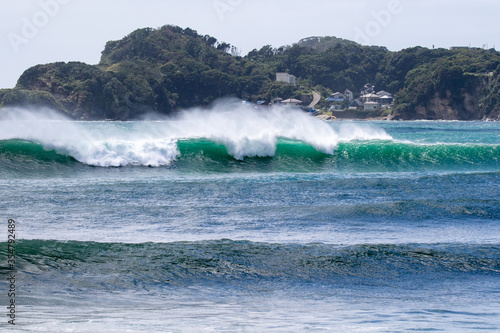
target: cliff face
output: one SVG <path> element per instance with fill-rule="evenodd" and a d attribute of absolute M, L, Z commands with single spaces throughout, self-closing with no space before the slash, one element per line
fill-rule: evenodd
<path fill-rule="evenodd" d="M 500 100 L 498 96 L 500 84 L 500 67 L 495 71 L 485 74 L 466 73 L 459 67 L 450 67 L 443 66 L 436 69 L 411 73 L 407 75 L 408 80 L 405 89 L 403 89 L 393 114 L 393 119 L 406 120 L 420 119 L 427 120 L 500 120 Z"/>
<path fill-rule="evenodd" d="M 447 90 L 445 98 L 436 93 L 434 97 L 428 101 L 427 106 L 417 106 L 413 113 L 407 114 L 405 115 L 407 119 L 445 120 L 483 120 L 485 117 L 485 112 L 480 107 L 480 92 L 476 90 L 474 93 L 465 92 L 458 98 L 459 102 L 457 102 L 457 98 L 453 98 L 451 92 Z"/>
<path fill-rule="evenodd" d="M 77 62 L 70 63 L 58 63 L 36 66 L 29 69 L 21 76 L 15 89 L 7 93 L 3 100 L 4 104 L 26 104 L 45 105 L 56 109 L 75 119 L 127 119 L 134 106 L 130 101 L 130 92 L 111 74 L 93 66 Z M 44 101 L 39 99 L 45 95 Z"/>

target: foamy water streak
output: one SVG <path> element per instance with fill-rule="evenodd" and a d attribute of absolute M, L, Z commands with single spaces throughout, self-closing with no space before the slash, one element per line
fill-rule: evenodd
<path fill-rule="evenodd" d="M 284 108 L 256 109 L 233 101 L 216 103 L 211 109 L 191 109 L 174 118 L 166 118 L 160 121 L 120 122 L 78 122 L 70 121 L 51 111 L 42 111 L 32 112 L 21 109 L 9 109 L 2 112 L 0 124 L 0 140 L 20 139 L 42 144 L 45 149 L 71 156 L 82 163 L 101 167 L 130 165 L 161 166 L 168 165 L 180 155 L 177 145 L 178 140 L 197 139 L 206 139 L 225 146 L 229 154 L 242 161 L 245 157 L 271 157 L 275 155 L 279 138 L 301 141 L 326 154 L 333 154 L 339 142 L 358 140 L 391 140 L 392 138 L 382 129 L 352 124 L 344 124 L 335 129 L 327 123 L 306 114 L 298 109 Z"/>

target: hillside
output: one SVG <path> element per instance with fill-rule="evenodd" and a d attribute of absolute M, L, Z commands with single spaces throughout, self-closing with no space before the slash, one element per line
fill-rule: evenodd
<path fill-rule="evenodd" d="M 57 105 L 58 109 L 77 119 L 129 119 L 144 113 L 154 111 L 167 114 L 179 108 L 205 104 L 221 96 L 238 95 L 240 90 L 240 82 L 236 78 L 241 76 L 242 63 L 243 59 L 237 59 L 226 52 L 231 46 L 225 43 L 218 43 L 214 37 L 198 35 L 194 30 L 168 26 L 157 29 L 139 29 L 119 41 L 108 42 L 102 54 L 100 62 L 96 67 L 76 62 L 41 65 L 30 68 L 22 75 L 13 91 L 3 91 L 2 105 L 39 103 L 42 94 L 44 101 L 52 106 Z M 47 99 L 47 93 L 52 96 L 54 100 Z"/>
<path fill-rule="evenodd" d="M 201 35 L 192 29 L 166 26 L 157 29 L 145 28 L 137 30 L 120 40 L 107 42 L 98 65 L 93 66 L 77 62 L 38 65 L 25 71 L 14 89 L 0 90 L 0 106 L 35 104 L 57 109 L 76 119 L 107 119 L 122 120 L 134 118 L 151 111 L 167 114 L 186 108 L 207 104 L 218 98 L 230 96 L 252 101 L 267 100 L 278 97 L 303 99 L 306 103 L 313 89 L 326 97 L 333 92 L 348 88 L 358 94 L 368 81 L 379 89 L 396 93 L 393 119 L 500 119 L 500 53 L 493 50 L 469 49 L 461 50 L 429 49 L 418 47 L 392 52 L 383 47 L 366 46 L 334 37 L 312 37 L 303 39 L 296 44 L 277 48 L 266 46 L 250 52 L 244 57 L 238 56 L 235 47 L 207 35 Z M 289 72 L 298 78 L 299 84 L 295 86 L 274 81 L 276 72 Z"/>

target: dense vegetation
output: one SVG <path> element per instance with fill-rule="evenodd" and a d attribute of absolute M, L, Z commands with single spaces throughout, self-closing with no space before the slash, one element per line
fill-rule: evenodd
<path fill-rule="evenodd" d="M 353 42 L 333 37 L 313 37 L 304 39 L 293 45 L 277 48 L 266 45 L 242 58 L 235 47 L 207 35 L 199 35 L 196 31 L 172 26 L 165 26 L 158 29 L 145 28 L 135 31 L 121 40 L 108 42 L 98 65 L 92 66 L 76 62 L 41 65 L 30 68 L 21 77 L 13 90 L 0 90 L 0 105 L 37 104 L 56 108 L 78 119 L 129 119 L 150 111 L 168 114 L 177 110 L 210 103 L 217 98 L 231 96 L 252 101 L 269 100 L 276 97 L 301 99 L 307 102 L 313 89 L 326 97 L 334 91 L 342 91 L 347 88 L 358 94 L 367 81 L 373 83 L 378 90 L 384 90 L 397 94 L 394 116 L 401 119 L 424 118 L 439 118 L 439 114 L 415 112 L 429 107 L 433 99 L 447 99 L 449 105 L 459 111 L 457 115 L 460 119 L 495 118 L 500 114 L 500 54 L 492 50 L 469 49 L 461 50 L 429 49 L 418 47 L 392 52 L 383 47 L 363 46 Z M 288 72 L 300 79 L 297 86 L 276 82 L 275 72 Z"/>
<path fill-rule="evenodd" d="M 456 118 L 464 120 L 488 118 L 498 119 L 500 107 L 499 98 L 500 92 L 498 88 L 500 69 L 500 63 L 499 54 L 492 50 L 470 49 L 459 51 L 445 51 L 441 57 L 423 63 L 407 72 L 403 89 L 399 91 L 396 111 L 406 119 L 414 118 L 414 110 L 419 107 L 423 108 L 428 107 L 429 103 L 436 99 L 446 100 L 452 109 L 456 111 Z"/>

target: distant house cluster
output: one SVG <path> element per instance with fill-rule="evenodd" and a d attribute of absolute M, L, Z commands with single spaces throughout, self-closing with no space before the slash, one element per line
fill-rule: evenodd
<path fill-rule="evenodd" d="M 332 103 L 330 110 L 335 111 L 339 111 L 347 109 L 352 110 L 368 110 L 366 111 L 377 110 L 383 108 L 388 108 L 392 103 L 394 99 L 393 95 L 386 91 L 375 92 L 375 86 L 371 84 L 365 84 L 358 99 L 354 99 L 353 93 L 347 88 L 344 93 L 336 92 L 326 99 Z M 349 102 L 346 106 L 345 102 Z M 342 103 L 344 103 L 344 107 L 342 107 Z"/>
<path fill-rule="evenodd" d="M 343 92 L 339 91 L 332 94 L 325 100 L 331 103 L 330 111 L 359 110 L 364 110 L 368 111 L 382 109 L 387 109 L 393 103 L 394 99 L 393 95 L 389 92 L 383 90 L 378 92 L 375 91 L 375 86 L 369 83 L 367 83 L 361 91 L 359 98 L 354 99 L 354 94 L 350 89 L 345 89 Z M 293 75 L 283 72 L 278 72 L 276 75 L 276 81 L 294 85 L 297 83 L 297 78 Z M 302 101 L 292 99 L 284 100 L 280 99 L 275 99 L 269 104 L 284 104 L 288 106 L 296 106 L 302 103 Z M 264 105 L 268 105 L 263 101 L 258 101 Z"/>

